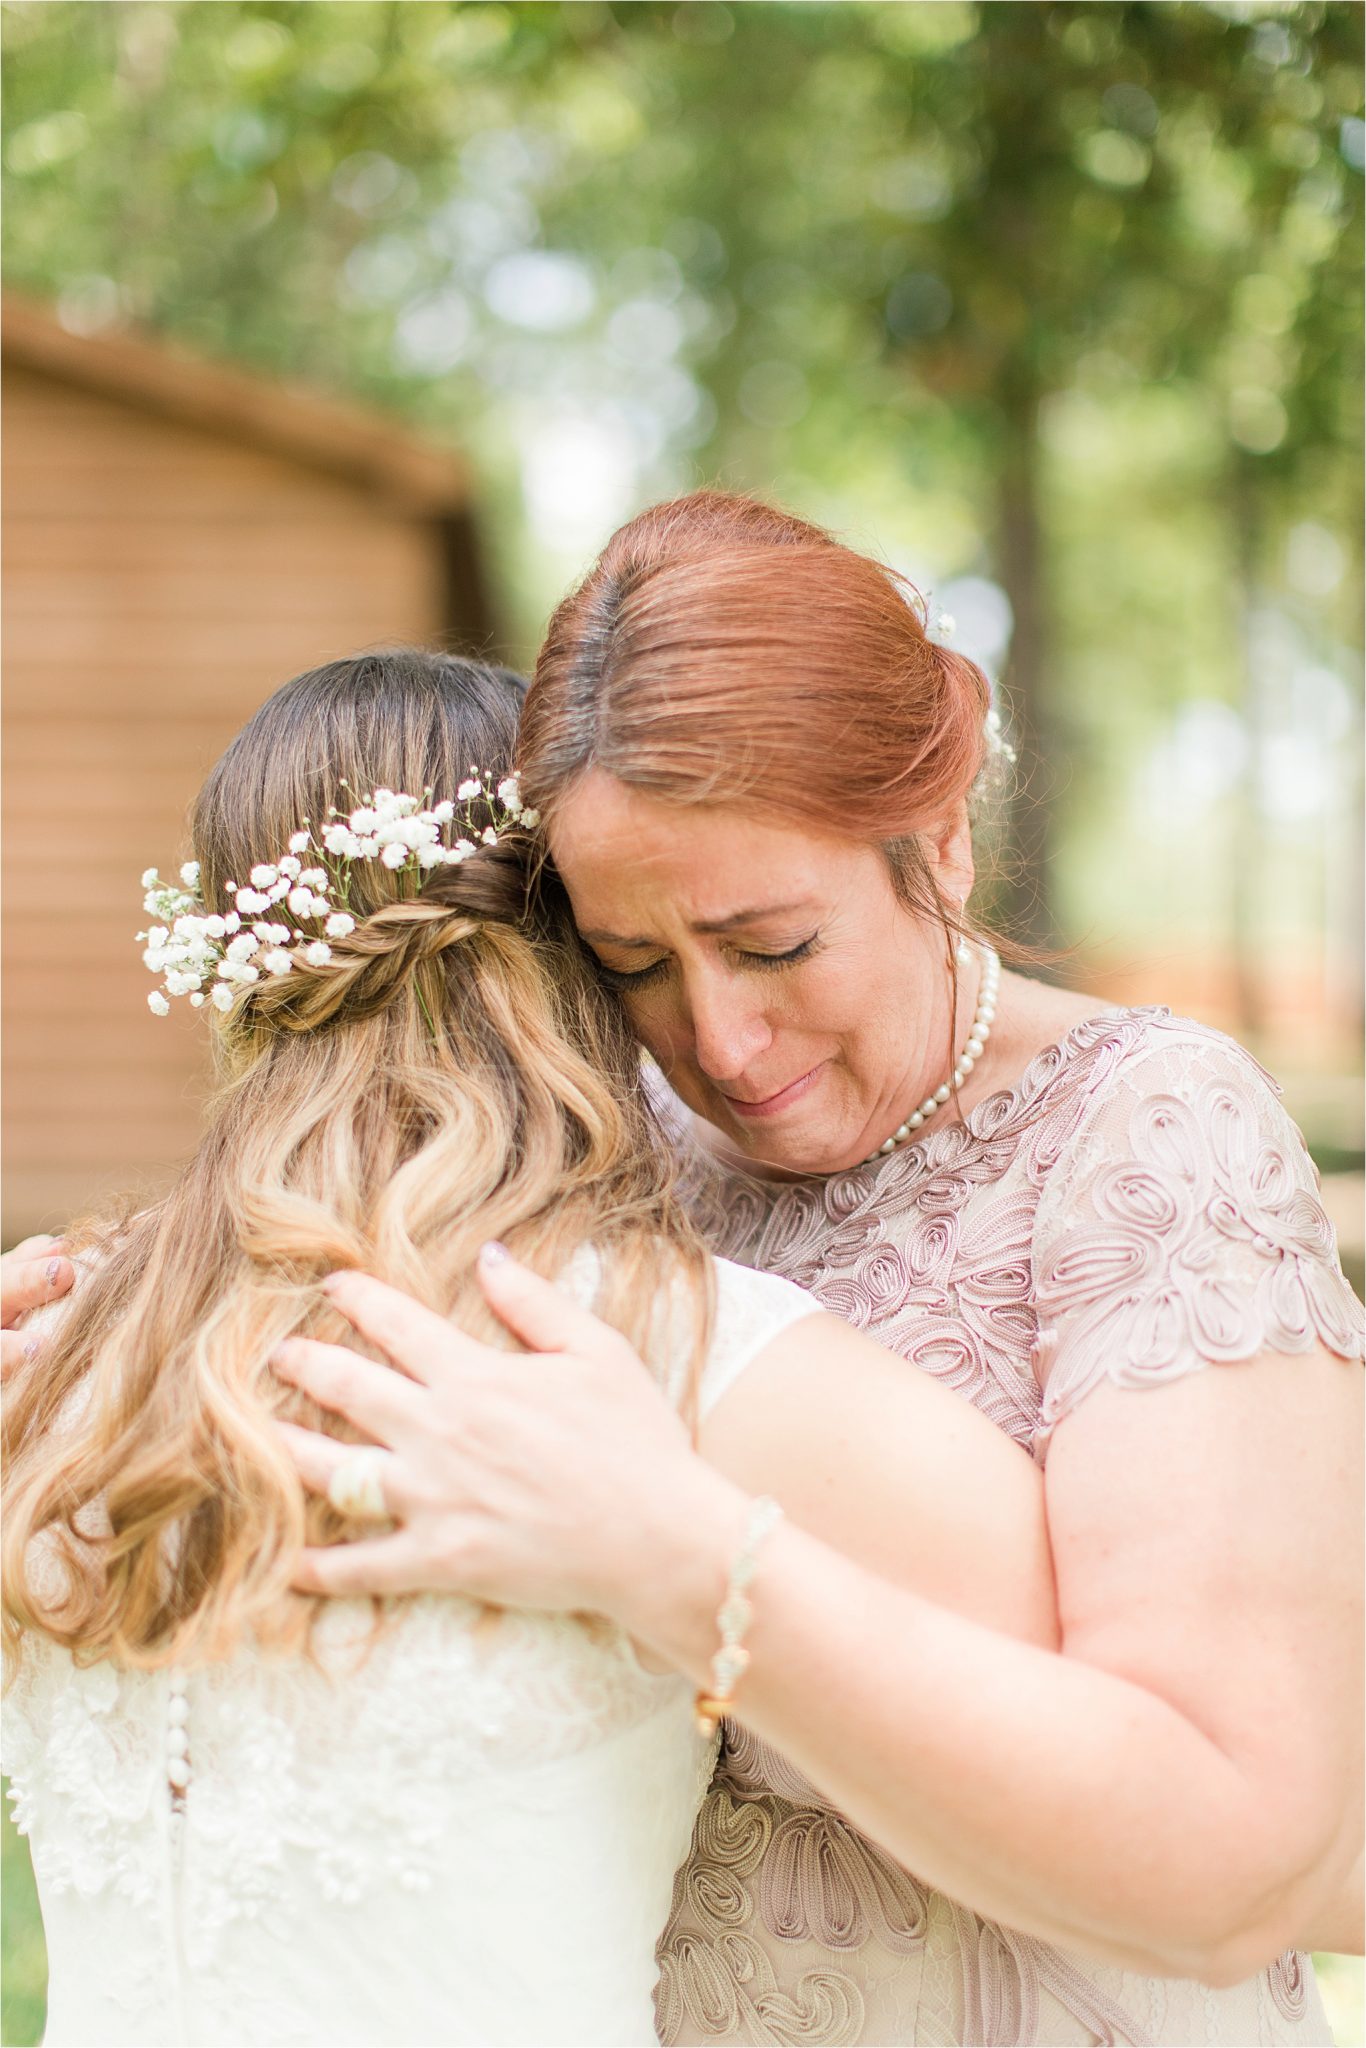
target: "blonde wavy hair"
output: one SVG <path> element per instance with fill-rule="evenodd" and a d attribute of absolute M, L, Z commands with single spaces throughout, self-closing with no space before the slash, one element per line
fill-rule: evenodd
<path fill-rule="evenodd" d="M 73 1302 L 40 1354 L 7 1388 L 3 1430 L 7 1477 L 2 1584 L 6 1646 L 38 1629 L 86 1662 L 105 1657 L 142 1668 L 224 1655 L 246 1630 L 282 1645 L 304 1641 L 316 1605 L 287 1591 L 299 1546 L 349 1534 L 328 1503 L 307 1498 L 270 1425 L 284 1416 L 345 1436 L 347 1428 L 273 1375 L 268 1358 L 286 1335 L 350 1338 L 317 1283 L 337 1267 L 369 1270 L 493 1341 L 501 1335 L 472 1279 L 478 1246 L 494 1236 L 549 1278 L 589 1244 L 602 1262 L 596 1308 L 650 1358 L 655 1304 L 680 1275 L 697 1306 L 694 1355 L 702 1357 L 711 1302 L 710 1264 L 680 1201 L 641 1080 L 638 1049 L 618 1008 L 593 975 L 562 899 L 539 880 L 531 841 L 516 835 L 431 878 L 420 894 L 376 861 L 357 865 L 349 904 L 359 923 L 325 966 L 254 984 L 228 1017 L 212 1014 L 221 1081 L 197 1152 L 168 1195 L 150 1209 L 92 1216 L 72 1236 L 89 1256 Z M 226 882 L 277 856 L 302 818 L 323 818 L 343 786 L 452 793 L 473 762 L 502 774 L 511 764 L 520 701 L 515 677 L 441 655 L 406 648 L 331 664 L 289 681 L 260 709 L 212 771 L 193 809 L 192 840 L 206 903 L 227 909 Z"/>

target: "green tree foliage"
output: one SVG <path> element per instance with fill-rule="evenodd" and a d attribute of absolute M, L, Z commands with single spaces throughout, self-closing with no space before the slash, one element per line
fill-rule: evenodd
<path fill-rule="evenodd" d="M 1236 0 L 892 0 L 892 4 L 417 4 L 417 0 L 113 0 L 11 0 L 4 13 L 8 279 L 53 293 L 77 329 L 131 317 L 212 349 L 366 394 L 466 440 L 504 495 L 529 442 L 575 408 L 616 423 L 642 494 L 699 473 L 761 486 L 776 478 L 818 512 L 897 492 L 950 507 L 941 558 L 999 579 L 1014 613 L 1007 687 L 1032 798 L 1017 809 L 1016 844 L 1031 883 L 1015 907 L 1026 937 L 1052 937 L 1050 823 L 1068 802 L 1054 764 L 1085 736 L 1088 608 L 1112 635 L 1123 592 L 1158 649 L 1190 620 L 1171 593 L 1129 589 L 1132 507 L 1110 502 L 1108 552 L 1059 486 L 1058 450 L 1084 440 L 1086 411 L 1127 422 L 1141 450 L 1162 401 L 1187 431 L 1164 475 L 1175 497 L 1204 496 L 1244 615 L 1294 520 L 1355 525 L 1359 442 L 1362 10 L 1352 3 Z M 508 545 L 510 579 L 527 615 L 546 594 Z M 1186 666 L 1174 644 L 1147 691 Z M 1225 693 L 1242 687 L 1224 653 Z"/>

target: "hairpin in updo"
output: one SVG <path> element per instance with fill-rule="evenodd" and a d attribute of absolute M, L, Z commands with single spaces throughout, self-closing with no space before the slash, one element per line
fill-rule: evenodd
<path fill-rule="evenodd" d="M 352 874 L 358 863 L 377 861 L 396 875 L 412 875 L 416 894 L 438 868 L 459 865 L 511 829 L 533 830 L 540 814 L 523 803 L 516 775 L 497 781 L 474 765 L 453 798 L 435 802 L 380 788 L 346 814 L 331 806 L 328 821 L 316 829 L 306 819 L 277 860 L 252 866 L 247 884 L 226 883 L 234 907 L 224 913 L 209 911 L 200 894 L 200 865 L 192 861 L 181 866 L 178 885 L 163 881 L 154 867 L 143 874 L 144 908 L 160 922 L 137 935 L 146 967 L 162 981 L 148 996 L 148 1006 L 158 1017 L 169 1014 L 171 998 L 188 996 L 191 1007 L 231 1010 L 237 992 L 264 977 L 286 976 L 298 966 L 325 967 L 333 955 L 330 940 L 344 940 L 356 927 L 349 903 Z M 474 806 L 494 822 L 480 826 L 474 819 Z"/>

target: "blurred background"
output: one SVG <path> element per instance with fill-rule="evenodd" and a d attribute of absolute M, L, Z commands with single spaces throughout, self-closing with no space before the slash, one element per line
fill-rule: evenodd
<path fill-rule="evenodd" d="M 233 730 L 287 674 L 366 644 L 416 637 L 530 666 L 549 607 L 618 523 L 647 502 L 710 481 L 769 495 L 906 571 L 991 675 L 1019 759 L 1018 786 L 994 833 L 993 910 L 1018 937 L 1062 951 L 1061 976 L 1119 1001 L 1165 1001 L 1241 1036 L 1279 1077 L 1312 1144 L 1357 1286 L 1362 1262 L 1362 7 L 1328 0 L 1074 0 L 515 5 L 439 0 L 14 0 L 3 8 L 5 473 L 6 1244 L 133 1180 L 153 1186 L 192 1144 L 203 1075 L 196 1019 L 151 1019 L 136 947 L 142 868 L 177 860 L 188 799 Z M 8 1834 L 4 2041 L 39 2038 L 43 1964 L 20 1851 Z M 1360 1969 L 1326 1966 L 1339 2042 L 1361 2040 Z"/>

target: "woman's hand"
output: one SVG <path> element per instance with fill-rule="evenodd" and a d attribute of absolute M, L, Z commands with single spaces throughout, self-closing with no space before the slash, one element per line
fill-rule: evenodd
<path fill-rule="evenodd" d="M 25 1314 L 69 1292 L 75 1278 L 71 1260 L 63 1255 L 63 1241 L 58 1238 L 39 1234 L 21 1242 L 0 1258 L 0 1377 L 4 1377 L 35 1356 L 42 1340 L 16 1328 Z"/>
<path fill-rule="evenodd" d="M 323 1283 L 334 1306 L 398 1371 L 343 1348 L 296 1337 L 284 1343 L 273 1359 L 276 1371 L 366 1434 L 383 1452 L 383 1492 L 394 1533 L 304 1552 L 295 1582 L 301 1590 L 329 1594 L 458 1591 L 500 1604 L 608 1612 L 629 1627 L 644 1586 L 662 1594 L 674 1573 L 697 1571 L 700 1529 L 718 1532 L 721 1559 L 744 1512 L 744 1497 L 695 1457 L 678 1417 L 624 1337 L 494 1246 L 480 1261 L 480 1280 L 495 1312 L 532 1351 L 516 1354 L 482 1344 L 400 1292 L 370 1277 L 345 1271 Z M 352 1447 L 289 1423 L 278 1424 L 307 1487 L 322 1493 Z"/>

